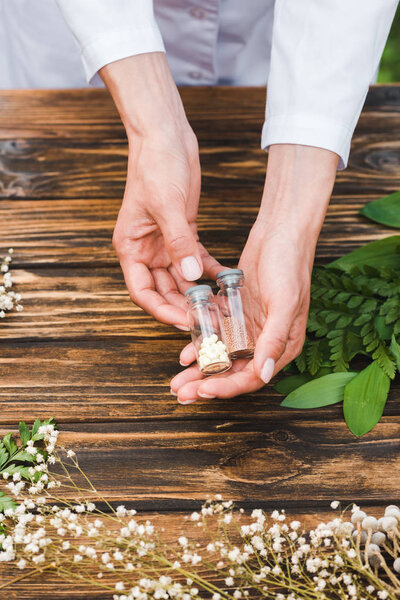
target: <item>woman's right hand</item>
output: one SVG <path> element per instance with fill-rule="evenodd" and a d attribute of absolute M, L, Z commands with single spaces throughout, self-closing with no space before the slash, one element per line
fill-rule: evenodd
<path fill-rule="evenodd" d="M 113 243 L 119 258 L 129 292 L 133 301 L 160 321 L 187 330 L 183 291 L 204 273 L 213 278 L 222 266 L 209 255 L 198 239 L 196 222 L 200 192 L 201 175 L 197 140 L 188 122 L 176 87 L 172 79 L 164 54 L 154 53 L 135 56 L 109 64 L 100 71 L 113 96 L 127 132 L 129 143 L 128 172 L 124 197 L 114 232 Z"/>

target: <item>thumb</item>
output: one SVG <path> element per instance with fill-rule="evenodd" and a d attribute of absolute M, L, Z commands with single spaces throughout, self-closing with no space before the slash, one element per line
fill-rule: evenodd
<path fill-rule="evenodd" d="M 274 374 L 276 363 L 285 351 L 293 321 L 293 313 L 283 311 L 281 306 L 275 306 L 275 308 L 270 307 L 268 317 L 263 329 L 257 341 L 254 359 L 254 368 L 257 375 L 264 383 L 268 383 Z"/>
<path fill-rule="evenodd" d="M 190 227 L 185 214 L 182 212 L 169 214 L 167 219 L 162 218 L 158 221 L 163 236 L 166 249 L 171 260 L 186 281 L 194 281 L 200 278 L 203 272 L 203 266 L 199 251 L 197 240 Z"/>

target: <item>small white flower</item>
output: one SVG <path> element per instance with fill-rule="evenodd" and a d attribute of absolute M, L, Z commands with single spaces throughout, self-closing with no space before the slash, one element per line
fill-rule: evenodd
<path fill-rule="evenodd" d="M 73 458 L 76 454 L 73 450 L 69 449 L 67 452 L 67 457 L 69 458 Z"/>
<path fill-rule="evenodd" d="M 79 554 L 75 554 L 74 557 L 74 562 L 80 562 L 82 560 L 82 556 Z"/>
<path fill-rule="evenodd" d="M 123 591 L 125 588 L 124 583 L 121 581 L 120 581 L 116 583 L 115 586 L 116 591 Z"/>
<path fill-rule="evenodd" d="M 26 560 L 22 559 L 20 559 L 17 563 L 17 567 L 22 570 L 23 569 L 25 568 L 26 564 Z"/>
<path fill-rule="evenodd" d="M 232 514 L 230 513 L 226 513 L 224 516 L 224 523 L 229 524 L 231 523 L 232 518 Z"/>
<path fill-rule="evenodd" d="M 232 577 L 227 577 L 225 580 L 225 584 L 228 586 L 232 586 L 234 585 L 234 581 Z"/>
<path fill-rule="evenodd" d="M 338 508 L 340 503 L 338 502 L 340 501 L 332 501 L 330 505 L 332 509 L 336 509 Z"/>
<path fill-rule="evenodd" d="M 190 517 L 191 520 L 194 521 L 198 521 L 201 517 L 201 515 L 197 512 L 193 512 Z"/>
<path fill-rule="evenodd" d="M 183 547 L 186 547 L 188 545 L 188 541 L 186 537 L 182 536 L 178 538 L 178 540 L 179 544 Z"/>

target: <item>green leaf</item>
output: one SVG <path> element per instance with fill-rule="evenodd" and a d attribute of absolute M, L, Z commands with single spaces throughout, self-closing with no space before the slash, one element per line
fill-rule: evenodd
<path fill-rule="evenodd" d="M 295 363 L 300 373 L 303 373 L 306 369 L 306 354 L 304 350 L 304 348 L 302 352 L 295 360 Z"/>
<path fill-rule="evenodd" d="M 377 347 L 372 354 L 372 358 L 376 361 L 386 374 L 389 378 L 394 379 L 396 372 L 396 365 L 394 361 L 390 351 L 384 343 L 385 342 L 380 342 Z"/>
<path fill-rule="evenodd" d="M 307 373 L 302 373 L 289 376 L 280 380 L 274 387 L 276 391 L 282 394 L 287 395 L 299 387 L 311 380 L 316 379 L 325 375 L 331 372 L 330 368 L 323 367 L 314 375 Z"/>
<path fill-rule="evenodd" d="M 281 404 L 282 406 L 301 409 L 315 408 L 334 404 L 343 400 L 344 387 L 358 374 L 354 372 L 341 372 L 339 373 L 331 373 L 310 381 L 299 387 L 289 394 Z"/>
<path fill-rule="evenodd" d="M 25 422 L 20 422 L 19 425 L 19 430 L 22 443 L 23 443 L 24 446 L 30 438 L 30 431 L 28 427 Z"/>
<path fill-rule="evenodd" d="M 32 430 L 32 438 L 33 440 L 38 432 L 39 426 L 40 428 L 41 422 L 39 418 L 37 419 L 36 419 L 33 425 Z"/>
<path fill-rule="evenodd" d="M 400 346 L 397 342 L 395 337 L 393 334 L 391 341 L 390 349 L 395 359 L 398 371 L 400 371 Z"/>
<path fill-rule="evenodd" d="M 381 418 L 386 402 L 390 386 L 390 379 L 375 360 L 345 386 L 343 410 L 346 422 L 351 432 L 358 437 L 361 436 L 371 430 Z"/>
<path fill-rule="evenodd" d="M 9 458 L 9 454 L 7 450 L 5 448 L 1 448 L 0 451 L 0 469 L 1 469 L 3 465 L 7 462 Z"/>
<path fill-rule="evenodd" d="M 0 513 L 10 508 L 15 509 L 18 505 L 18 503 L 14 501 L 11 497 L 6 495 L 4 492 L 0 492 Z"/>
<path fill-rule="evenodd" d="M 390 339 L 392 332 L 392 327 L 385 324 L 385 317 L 379 315 L 375 317 L 375 327 L 378 332 L 381 339 L 384 340 Z"/>
<path fill-rule="evenodd" d="M 18 450 L 18 448 L 15 442 L 12 437 L 12 433 L 7 433 L 3 438 L 3 442 L 10 454 L 12 454 Z"/>
<path fill-rule="evenodd" d="M 13 460 L 20 461 L 29 462 L 31 463 L 35 462 L 35 457 L 31 454 L 25 451 L 22 450 L 13 456 Z"/>
<path fill-rule="evenodd" d="M 400 235 L 395 235 L 379 240 L 374 241 L 355 250 L 332 262 L 327 265 L 328 268 L 338 268 L 348 272 L 356 265 L 368 265 L 375 266 L 379 268 L 384 266 L 391 267 L 398 267 L 400 263 Z"/>
<path fill-rule="evenodd" d="M 389 195 L 369 203 L 360 209 L 359 213 L 376 222 L 394 228 L 400 228 L 400 190 Z"/>

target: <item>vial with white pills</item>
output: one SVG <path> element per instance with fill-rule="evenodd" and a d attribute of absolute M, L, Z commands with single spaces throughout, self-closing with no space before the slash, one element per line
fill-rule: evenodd
<path fill-rule="evenodd" d="M 211 287 L 207 285 L 196 285 L 186 290 L 185 295 L 188 306 L 187 314 L 189 326 L 199 368 L 204 375 L 208 375 L 225 372 L 231 367 L 231 363 L 221 326 L 221 318 L 218 306 L 214 301 Z"/>

